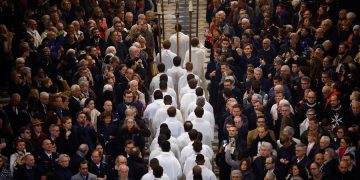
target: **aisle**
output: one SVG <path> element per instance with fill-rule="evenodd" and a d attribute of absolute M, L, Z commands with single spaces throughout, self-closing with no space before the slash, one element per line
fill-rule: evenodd
<path fill-rule="evenodd" d="M 175 11 L 176 7 L 174 0 L 170 0 L 170 2 L 164 0 L 164 13 L 165 35 L 165 39 L 168 39 L 171 35 L 175 33 L 174 27 L 176 23 Z M 208 26 L 206 22 L 206 9 L 207 9 L 205 0 L 201 0 L 199 3 L 199 17 L 198 24 L 199 22 L 198 36 L 200 43 L 204 44 L 205 36 L 204 38 L 204 33 Z M 179 3 L 179 23 L 182 25 L 184 34 L 189 34 L 189 20 L 188 5 L 189 4 L 185 4 L 185 0 L 181 0 Z M 192 37 L 196 37 L 196 5 L 197 1 L 193 1 L 193 5 L 194 11 L 192 14 Z M 218 135 L 216 127 L 214 131 L 215 133 L 215 140 L 212 145 L 213 146 L 214 154 L 216 154 L 218 146 Z M 213 170 L 218 178 L 218 168 L 213 161 Z M 205 50 L 208 52 L 206 53 L 207 61 L 208 63 L 210 54 L 209 50 Z M 147 159 L 148 155 L 144 158 Z M 206 64 L 205 69 L 206 71 Z M 188 0 L 186 2 L 188 3 Z M 215 156 L 214 159 L 215 161 Z"/>

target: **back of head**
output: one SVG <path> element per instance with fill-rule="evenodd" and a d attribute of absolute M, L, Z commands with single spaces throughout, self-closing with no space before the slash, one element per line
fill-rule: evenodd
<path fill-rule="evenodd" d="M 162 151 L 165 152 L 169 152 L 171 148 L 170 142 L 166 140 L 167 141 L 162 142 L 160 146 Z"/>
<path fill-rule="evenodd" d="M 164 49 L 169 49 L 171 46 L 171 44 L 170 40 L 165 40 L 164 42 L 163 40 L 163 45 Z"/>
<path fill-rule="evenodd" d="M 164 104 L 167 105 L 171 105 L 172 103 L 172 97 L 169 95 L 165 95 L 164 98 Z"/>
<path fill-rule="evenodd" d="M 167 113 L 169 117 L 175 117 L 176 115 L 176 108 L 172 106 L 167 109 Z"/>
<path fill-rule="evenodd" d="M 159 72 L 162 73 L 165 71 L 165 65 L 163 63 L 159 63 L 157 66 Z"/>
<path fill-rule="evenodd" d="M 195 93 L 198 97 L 203 96 L 204 92 L 203 88 L 201 87 L 197 87 L 195 91 Z"/>
<path fill-rule="evenodd" d="M 156 90 L 153 95 L 153 96 L 155 100 L 159 99 L 163 99 L 163 95 L 161 91 L 160 90 Z"/>
<path fill-rule="evenodd" d="M 173 58 L 173 62 L 174 66 L 178 67 L 179 66 L 181 65 L 181 57 L 180 56 L 176 56 Z"/>
<path fill-rule="evenodd" d="M 199 44 L 199 39 L 197 38 L 192 38 L 191 41 L 191 46 L 193 47 L 197 47 Z"/>
<path fill-rule="evenodd" d="M 197 139 L 198 131 L 195 129 L 191 129 L 188 133 L 190 140 L 193 141 Z"/>
<path fill-rule="evenodd" d="M 189 79 L 188 84 L 191 89 L 195 89 L 197 86 L 197 81 L 195 78 L 190 80 Z"/>
<path fill-rule="evenodd" d="M 184 124 L 184 130 L 185 132 L 189 132 L 193 127 L 193 125 L 191 121 L 185 121 Z"/>
<path fill-rule="evenodd" d="M 203 116 L 204 112 L 203 108 L 199 106 L 197 106 L 194 111 L 196 116 L 196 117 L 201 118 Z"/>
<path fill-rule="evenodd" d="M 163 175 L 163 168 L 159 165 L 157 166 L 156 166 L 152 168 L 154 177 L 157 178 L 161 178 Z"/>
<path fill-rule="evenodd" d="M 197 153 L 201 153 L 200 152 L 202 149 L 202 145 L 201 141 L 197 140 L 195 140 L 192 145 L 193 146 L 193 150 Z"/>

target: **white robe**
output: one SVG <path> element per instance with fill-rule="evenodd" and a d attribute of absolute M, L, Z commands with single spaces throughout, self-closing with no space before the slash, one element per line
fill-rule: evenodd
<path fill-rule="evenodd" d="M 155 176 L 153 174 L 153 170 L 149 170 L 148 173 L 147 173 L 140 179 L 143 180 L 154 180 L 155 178 Z M 164 173 L 163 174 L 160 179 L 158 178 L 157 180 L 170 180 L 169 176 Z"/>
<path fill-rule="evenodd" d="M 210 122 L 209 122 L 204 119 L 200 118 L 197 118 L 192 121 L 193 125 L 193 129 L 195 129 L 199 132 L 201 132 L 203 136 L 202 143 L 208 145 L 208 146 L 212 146 L 212 143 L 211 143 L 214 139 L 214 128 L 212 127 L 211 126 Z"/>
<path fill-rule="evenodd" d="M 193 153 L 195 154 L 193 154 L 189 157 L 186 160 L 183 167 L 183 174 L 185 175 L 192 171 L 193 167 L 196 165 L 197 165 L 195 161 L 196 159 L 197 154 Z M 205 161 L 204 165 L 209 169 L 212 169 L 212 166 L 209 158 L 205 157 Z"/>
<path fill-rule="evenodd" d="M 149 88 L 149 94 L 153 94 L 154 90 L 159 88 L 160 78 L 161 75 L 165 73 L 158 73 L 157 75 L 152 78 Z M 168 77 L 168 83 L 167 81 L 168 88 L 174 88 L 173 81 L 171 77 Z"/>
<path fill-rule="evenodd" d="M 188 114 L 187 109 L 189 105 L 190 104 L 195 101 L 196 101 L 197 95 L 195 93 L 195 89 L 191 89 L 187 91 L 189 92 L 183 95 L 185 96 L 182 96 L 180 103 L 180 110 L 182 114 L 183 117 L 187 115 L 185 114 Z"/>
<path fill-rule="evenodd" d="M 165 105 L 162 107 L 156 112 L 151 125 L 152 128 L 152 132 L 157 132 L 157 129 L 160 127 L 161 123 L 165 121 L 168 116 L 167 111 L 167 109 L 171 106 L 169 105 Z M 182 117 L 182 115 L 180 111 L 180 110 L 177 109 L 176 117 L 178 121 L 180 121 L 182 124 L 184 121 Z"/>
<path fill-rule="evenodd" d="M 178 87 L 180 78 L 185 74 L 186 74 L 186 70 L 185 70 L 180 66 L 173 66 L 173 67 L 167 70 L 166 74 L 170 77 L 171 77 L 174 82 L 174 90 L 175 90 L 178 95 L 179 93 Z"/>
<path fill-rule="evenodd" d="M 209 102 L 205 101 L 205 105 L 204 105 L 203 109 L 212 113 L 214 113 L 213 108 L 211 104 Z M 197 107 L 196 102 L 196 101 L 194 102 L 189 105 L 187 111 L 189 115 L 192 111 L 193 113 L 196 107 Z M 184 118 L 185 120 L 185 117 Z"/>
<path fill-rule="evenodd" d="M 191 155 L 195 153 L 192 145 L 194 141 L 191 141 L 190 143 L 181 150 L 181 153 L 179 161 L 180 161 L 181 165 L 185 165 L 184 164 L 187 158 L 191 156 Z M 202 150 L 199 152 L 209 159 L 212 159 L 214 154 L 213 150 L 210 147 L 210 146 L 203 144 L 202 146 Z"/>
<path fill-rule="evenodd" d="M 155 100 L 147 106 L 145 110 L 144 109 L 144 114 L 143 114 L 145 121 L 146 119 L 148 123 L 151 124 L 154 117 L 158 109 L 159 110 L 163 105 L 164 107 L 163 99 L 158 99 L 156 100 Z"/>
<path fill-rule="evenodd" d="M 181 65 L 185 64 L 184 63 L 185 55 L 189 48 L 189 36 L 184 34 L 185 33 L 179 32 L 179 54 L 178 54 L 181 58 Z M 170 50 L 176 54 L 177 52 L 177 35 L 176 33 L 172 35 L 171 35 L 169 39 L 171 43 L 171 45 Z"/>
<path fill-rule="evenodd" d="M 158 156 L 156 157 L 159 161 L 160 166 L 162 166 L 165 174 L 167 174 L 170 178 L 171 180 L 175 180 L 181 177 L 182 173 L 182 169 L 178 160 L 169 152 L 163 152 Z"/>
<path fill-rule="evenodd" d="M 215 126 L 215 121 L 214 114 L 204 109 L 203 119 L 209 122 L 210 122 L 212 128 L 216 127 Z M 193 113 L 192 111 L 186 119 L 187 120 L 192 121 L 196 119 L 196 116 L 194 110 Z"/>
<path fill-rule="evenodd" d="M 181 150 L 192 141 L 190 139 L 188 133 L 189 132 L 184 132 L 178 137 L 177 138 L 178 146 L 180 150 Z"/>
<path fill-rule="evenodd" d="M 202 178 L 205 180 L 216 180 L 216 177 L 212 170 L 207 168 L 206 166 L 202 165 L 200 165 L 201 169 L 202 169 L 201 174 L 202 174 Z M 186 180 L 193 180 L 193 173 L 191 170 L 186 176 Z"/>
<path fill-rule="evenodd" d="M 166 49 L 162 49 L 161 53 L 162 61 L 162 62 L 165 66 L 165 72 L 172 67 L 173 67 L 173 60 L 176 55 L 176 54 L 171 51 L 172 50 Z M 160 57 L 159 52 L 156 57 L 155 61 L 158 65 L 160 62 Z"/>
<path fill-rule="evenodd" d="M 181 89 L 186 86 L 188 85 L 188 83 L 187 78 L 188 74 L 193 74 L 198 83 L 198 87 L 199 86 L 202 84 L 202 80 L 195 74 L 191 72 L 187 72 L 182 76 L 180 78 L 178 84 L 178 92 L 180 92 L 181 92 Z M 179 96 L 179 98 L 180 100 L 181 98 Z M 179 95 L 180 96 L 180 94 L 178 93 Z"/>
<path fill-rule="evenodd" d="M 174 89 L 172 88 L 167 88 L 167 89 L 164 93 L 162 90 L 163 97 L 167 95 L 170 95 L 172 98 L 172 105 L 176 107 L 178 107 L 177 99 L 177 95 Z M 151 103 L 154 99 L 152 98 L 154 97 L 152 93 L 151 98 Z M 155 89 L 154 92 L 157 90 L 161 90 L 159 89 Z"/>
<path fill-rule="evenodd" d="M 184 131 L 183 124 L 179 121 L 175 118 L 177 117 L 168 117 L 163 123 L 167 124 L 169 129 L 170 129 L 171 133 L 171 136 L 175 138 L 179 137 Z"/>
<path fill-rule="evenodd" d="M 205 52 L 201 48 L 195 47 L 191 47 L 191 61 L 193 64 L 193 73 L 197 75 L 202 81 L 201 87 L 204 89 L 206 89 L 205 84 L 206 81 L 205 76 Z M 187 62 L 189 62 L 189 51 L 187 51 L 185 55 L 184 65 Z"/>
<path fill-rule="evenodd" d="M 171 136 L 169 140 L 168 140 L 170 143 L 171 147 L 171 151 L 175 156 L 176 158 L 180 158 L 180 150 L 177 144 L 177 139 Z M 150 151 L 156 150 L 157 148 L 161 148 L 160 147 L 158 143 L 158 136 L 156 136 L 156 138 L 154 138 L 150 145 Z"/>

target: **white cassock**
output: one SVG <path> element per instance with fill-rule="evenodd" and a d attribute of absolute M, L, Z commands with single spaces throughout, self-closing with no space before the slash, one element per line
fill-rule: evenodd
<path fill-rule="evenodd" d="M 206 88 L 205 85 L 205 81 L 206 83 L 204 68 L 205 70 L 205 54 L 204 50 L 198 47 L 191 47 L 191 61 L 193 64 L 193 73 L 197 75 L 202 81 L 201 87 L 204 89 Z M 186 62 L 189 62 L 189 51 L 187 51 L 185 57 L 184 64 L 186 64 Z"/>
<path fill-rule="evenodd" d="M 186 52 L 189 48 L 189 36 L 184 34 L 185 33 L 179 32 L 179 54 L 178 54 L 181 58 L 181 65 L 185 64 L 184 63 L 185 56 Z M 169 39 L 171 43 L 171 45 L 170 50 L 176 54 L 177 52 L 177 35 L 176 33 L 172 35 L 171 35 Z"/>
<path fill-rule="evenodd" d="M 216 177 L 212 170 L 207 168 L 205 165 L 198 165 L 201 167 L 202 171 L 201 170 L 202 178 L 205 180 L 205 179 L 208 180 L 216 180 Z M 193 180 L 193 173 L 191 170 L 186 176 L 186 180 Z"/>
<path fill-rule="evenodd" d="M 184 131 L 183 124 L 179 121 L 175 118 L 177 117 L 168 117 L 163 123 L 167 124 L 169 129 L 170 129 L 171 132 L 171 136 L 175 138 L 179 137 Z"/>
<path fill-rule="evenodd" d="M 162 62 L 165 66 L 165 72 L 172 67 L 173 67 L 173 58 L 177 55 L 170 50 L 168 49 L 162 49 L 161 53 L 162 61 Z M 159 52 L 156 57 L 155 61 L 158 65 L 160 63 L 160 59 Z"/>
<path fill-rule="evenodd" d="M 195 154 L 193 154 L 189 157 L 186 160 L 183 167 L 183 174 L 185 175 L 192 171 L 193 167 L 197 165 L 195 161 L 196 159 L 197 154 L 193 153 Z M 204 165 L 209 169 L 212 169 L 212 166 L 210 161 L 209 158 L 205 157 L 205 161 Z"/>
<path fill-rule="evenodd" d="M 164 107 L 163 99 L 159 99 L 155 100 L 151 103 L 145 108 L 144 113 L 143 115 L 145 120 L 147 120 L 148 123 L 151 124 L 154 117 L 158 109 L 160 109 L 163 105 Z"/>
<path fill-rule="evenodd" d="M 181 177 L 182 173 L 182 169 L 179 162 L 172 153 L 168 152 L 163 152 L 158 156 L 156 157 L 159 161 L 160 166 L 162 166 L 165 174 L 167 174 L 171 180 L 175 180 Z"/>
<path fill-rule="evenodd" d="M 174 89 L 178 95 L 178 92 L 179 94 L 178 88 L 180 77 L 182 77 L 185 73 L 186 75 L 186 70 L 184 69 L 180 66 L 173 66 L 173 67 L 167 70 L 166 74 L 170 77 L 172 78 L 174 85 Z"/>
<path fill-rule="evenodd" d="M 167 88 L 167 90 L 166 91 L 162 91 L 163 97 L 167 95 L 170 95 L 172 98 L 172 105 L 176 107 L 178 107 L 177 99 L 177 95 L 174 89 L 172 88 Z M 151 96 L 151 103 L 154 99 L 152 98 L 154 98 L 153 93 Z M 159 89 L 155 89 L 154 92 L 157 90 L 161 90 Z"/>
<path fill-rule="evenodd" d="M 209 122 L 210 122 L 212 128 L 214 128 L 215 124 L 214 114 L 204 109 L 203 119 Z M 194 110 L 193 113 L 192 111 L 186 119 L 187 120 L 192 121 L 196 119 L 196 116 Z"/>
<path fill-rule="evenodd" d="M 185 165 L 184 164 L 187 158 L 191 156 L 191 155 L 195 153 L 192 145 L 194 141 L 191 141 L 190 143 L 181 150 L 181 153 L 179 161 L 180 161 L 181 165 Z M 209 159 L 212 159 L 214 154 L 213 150 L 210 147 L 210 146 L 203 144 L 202 146 L 202 150 L 199 152 Z"/>
<path fill-rule="evenodd" d="M 202 80 L 195 74 L 191 72 L 187 72 L 182 76 L 180 78 L 178 84 L 178 92 L 180 92 L 181 92 L 181 89 L 186 86 L 188 86 L 188 83 L 187 78 L 188 74 L 193 74 L 198 83 L 198 87 L 199 86 L 202 84 Z M 180 94 L 178 93 L 179 95 L 180 97 Z M 180 99 L 182 98 L 178 98 Z"/>
<path fill-rule="evenodd" d="M 157 75 L 152 78 L 149 88 L 149 94 L 153 94 L 154 90 L 159 88 L 160 78 L 161 75 L 165 73 L 158 73 Z M 174 88 L 173 81 L 171 77 L 168 77 L 168 83 L 167 81 L 168 88 Z"/>
<path fill-rule="evenodd" d="M 175 156 L 177 158 L 181 157 L 180 156 L 180 150 L 177 144 L 177 139 L 171 136 L 169 140 L 168 140 L 170 143 L 171 147 L 171 151 Z M 156 150 L 157 148 L 161 148 L 160 147 L 158 143 L 158 136 L 155 138 L 154 138 L 150 145 L 150 151 Z"/>
<path fill-rule="evenodd" d="M 149 170 L 148 173 L 147 173 L 140 179 L 143 180 L 152 180 L 156 179 L 154 175 L 153 174 L 153 170 Z M 157 180 L 170 180 L 169 176 L 167 174 L 163 173 L 164 174 L 160 177 L 162 178 L 157 178 Z"/>
<path fill-rule="evenodd" d="M 195 129 L 199 132 L 201 132 L 203 136 L 202 143 L 208 145 L 208 146 L 212 146 L 212 142 L 214 138 L 214 128 L 212 127 L 211 126 L 210 122 L 202 118 L 197 118 L 192 121 L 193 125 L 193 129 Z"/>
<path fill-rule="evenodd" d="M 184 132 L 178 137 L 177 138 L 178 146 L 180 150 L 181 150 L 192 141 L 190 139 L 188 133 L 189 132 Z"/>
<path fill-rule="evenodd" d="M 189 105 L 190 104 L 195 101 L 196 101 L 197 97 L 197 95 L 195 93 L 195 89 L 189 89 L 187 93 L 182 96 L 180 103 L 180 110 L 183 116 L 184 117 L 187 113 L 188 115 L 187 109 Z"/>
<path fill-rule="evenodd" d="M 213 108 L 211 104 L 209 102 L 205 101 L 205 105 L 204 105 L 203 109 L 212 113 L 214 113 Z M 194 112 L 195 108 L 197 107 L 196 102 L 196 101 L 192 103 L 188 106 L 187 112 L 189 113 Z"/>
<path fill-rule="evenodd" d="M 156 112 L 151 125 L 152 129 L 152 132 L 157 132 L 157 130 L 160 126 L 166 119 L 168 117 L 167 110 L 171 105 L 164 105 Z M 181 111 L 177 109 L 176 116 L 177 120 L 183 123 L 184 121 L 182 117 Z"/>

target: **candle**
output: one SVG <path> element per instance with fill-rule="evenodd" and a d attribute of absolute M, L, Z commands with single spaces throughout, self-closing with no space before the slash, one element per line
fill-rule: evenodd
<path fill-rule="evenodd" d="M 161 6 L 161 2 L 160 0 L 157 4 L 157 11 L 158 13 L 162 12 Z"/>
<path fill-rule="evenodd" d="M 193 12 L 193 5 L 192 0 L 190 0 L 189 3 L 189 12 Z"/>

